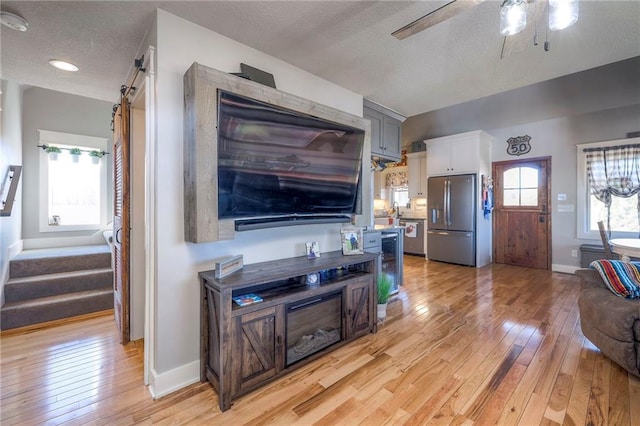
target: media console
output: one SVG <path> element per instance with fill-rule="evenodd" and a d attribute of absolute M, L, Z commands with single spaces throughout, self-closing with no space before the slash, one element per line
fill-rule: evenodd
<path fill-rule="evenodd" d="M 220 410 L 224 411 L 230 408 L 234 399 L 275 379 L 365 334 L 377 331 L 375 310 L 378 254 L 372 253 L 345 256 L 339 251 L 322 254 L 320 258 L 310 259 L 304 256 L 246 265 L 243 269 L 222 279 L 217 279 L 213 270 L 200 273 L 201 287 L 201 382 L 209 381 L 218 393 Z M 232 298 L 248 294 L 257 295 L 262 301 L 241 307 Z"/>

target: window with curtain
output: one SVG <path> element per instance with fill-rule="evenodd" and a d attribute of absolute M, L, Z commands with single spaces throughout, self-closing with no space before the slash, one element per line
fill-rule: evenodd
<path fill-rule="evenodd" d="M 622 237 L 638 237 L 640 230 L 640 143 L 630 143 L 628 142 L 640 142 L 637 138 L 633 139 L 581 145 L 578 148 L 578 237 L 593 238 L 597 230 L 597 222 L 602 220 L 613 236 Z M 580 194 L 583 199 L 582 204 Z"/>

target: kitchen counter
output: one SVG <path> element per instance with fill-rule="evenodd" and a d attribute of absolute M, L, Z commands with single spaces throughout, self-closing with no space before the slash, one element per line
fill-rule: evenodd
<path fill-rule="evenodd" d="M 374 230 L 395 231 L 399 232 L 403 232 L 404 230 L 404 226 L 396 225 L 385 225 L 375 224 L 374 226 Z"/>

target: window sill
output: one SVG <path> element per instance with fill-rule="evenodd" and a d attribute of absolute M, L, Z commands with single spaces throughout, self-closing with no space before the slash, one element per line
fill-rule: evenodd
<path fill-rule="evenodd" d="M 105 228 L 105 226 L 98 224 L 94 224 L 90 225 L 69 225 L 41 226 L 40 232 L 63 232 L 86 231 L 92 231 L 96 232 L 101 230 Z"/>

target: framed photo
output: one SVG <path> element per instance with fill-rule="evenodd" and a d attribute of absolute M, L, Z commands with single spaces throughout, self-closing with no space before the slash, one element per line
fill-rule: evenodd
<path fill-rule="evenodd" d="M 342 249 L 343 255 L 351 255 L 362 254 L 364 253 L 363 240 L 363 232 L 362 228 L 358 227 L 343 227 L 341 230 L 341 235 Z"/>
<path fill-rule="evenodd" d="M 308 259 L 312 259 L 319 258 L 320 256 L 320 252 L 318 243 L 315 241 L 311 242 L 304 243 L 306 244 L 306 254 Z"/>

